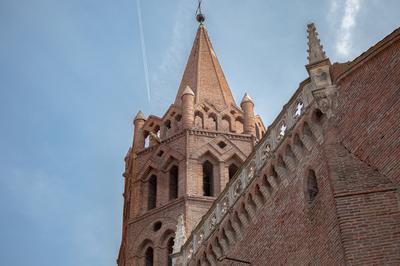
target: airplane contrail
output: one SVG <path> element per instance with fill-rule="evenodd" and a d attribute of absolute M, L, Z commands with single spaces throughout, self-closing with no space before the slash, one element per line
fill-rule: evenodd
<path fill-rule="evenodd" d="M 145 43 L 143 31 L 142 18 L 141 11 L 140 0 L 137 0 L 137 7 L 138 21 L 140 34 L 141 44 L 142 55 L 143 61 L 143 65 L 145 77 L 145 81 L 147 90 L 147 95 L 148 101 L 150 104 L 150 87 L 148 74 L 148 70 L 147 57 Z"/>

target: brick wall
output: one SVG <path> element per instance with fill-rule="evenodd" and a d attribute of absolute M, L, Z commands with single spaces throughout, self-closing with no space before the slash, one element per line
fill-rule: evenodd
<path fill-rule="evenodd" d="M 359 67 L 338 82 L 339 90 L 339 121 L 340 134 L 344 145 L 359 158 L 398 184 L 400 184 L 400 71 L 400 41 L 398 37 L 396 42 L 370 59 L 359 63 Z M 333 72 L 337 72 L 340 66 L 334 65 Z"/>
<path fill-rule="evenodd" d="M 324 156 L 324 151 L 315 142 L 310 152 L 305 151 L 296 165 L 295 171 L 288 171 L 279 184 L 275 185 L 271 196 L 249 225 L 243 239 L 235 245 L 235 249 L 227 257 L 249 261 L 253 265 L 337 265 L 344 264 L 344 253 L 341 245 L 340 230 L 336 213 L 335 202 L 329 178 L 328 168 Z M 319 193 L 311 204 L 307 199 L 307 175 L 309 168 L 315 171 L 319 189 Z M 235 262 L 224 260 L 224 265 L 240 265 Z"/>
<path fill-rule="evenodd" d="M 400 172 L 400 50 L 399 33 L 395 31 L 395 36 L 390 36 L 391 43 L 385 48 L 385 41 L 377 45 L 352 63 L 333 66 L 331 70 L 338 87 L 337 119 L 325 120 L 324 129 L 324 140 L 322 145 L 314 144 L 310 153 L 304 154 L 294 170 L 288 172 L 281 183 L 275 186 L 271 196 L 257 213 L 253 216 L 242 237 L 226 255 L 231 258 L 248 261 L 255 265 L 400 265 L 400 198 L 399 194 Z M 315 170 L 319 188 L 319 193 L 311 205 L 304 196 L 306 170 L 310 167 Z M 223 265 L 240 265 L 225 258 Z"/>

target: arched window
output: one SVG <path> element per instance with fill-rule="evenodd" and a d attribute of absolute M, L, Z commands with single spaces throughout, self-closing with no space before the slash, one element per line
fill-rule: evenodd
<path fill-rule="evenodd" d="M 144 139 L 144 148 L 148 148 L 150 145 L 150 135 L 148 131 L 144 131 L 144 137 L 143 135 Z"/>
<path fill-rule="evenodd" d="M 175 165 L 173 166 L 172 166 L 169 172 L 169 196 L 170 200 L 178 198 L 178 180 L 179 170 L 177 166 Z"/>
<path fill-rule="evenodd" d="M 236 173 L 238 169 L 238 167 L 233 163 L 231 164 L 230 164 L 228 169 L 229 173 L 229 180 L 231 180 Z"/>
<path fill-rule="evenodd" d="M 204 124 L 203 115 L 201 112 L 197 111 L 195 113 L 195 117 L 194 122 L 196 130 L 197 129 L 202 129 L 204 128 Z"/>
<path fill-rule="evenodd" d="M 173 253 L 174 238 L 172 236 L 168 241 L 167 245 L 168 259 L 168 266 L 172 266 L 172 258 L 171 256 Z"/>
<path fill-rule="evenodd" d="M 307 189 L 308 199 L 310 203 L 313 202 L 319 191 L 315 173 L 313 170 L 309 170 L 308 176 L 307 179 Z"/>
<path fill-rule="evenodd" d="M 170 120 L 166 120 L 164 123 L 164 135 L 165 137 L 169 137 L 171 135 L 172 131 L 171 121 Z"/>
<path fill-rule="evenodd" d="M 148 183 L 148 210 L 150 210 L 156 207 L 157 189 L 157 176 L 153 175 L 152 175 L 149 180 Z"/>
<path fill-rule="evenodd" d="M 217 130 L 217 118 L 216 114 L 212 113 L 210 114 L 209 115 L 207 121 L 207 129 L 212 130 Z"/>
<path fill-rule="evenodd" d="M 213 172 L 213 165 L 209 161 L 205 161 L 203 165 L 203 196 L 213 196 L 214 192 L 213 181 L 214 183 Z"/>
<path fill-rule="evenodd" d="M 222 131 L 230 131 L 231 129 L 231 124 L 230 120 L 231 121 L 229 116 L 226 115 L 222 117 L 221 124 L 219 130 Z"/>
<path fill-rule="evenodd" d="M 235 121 L 236 133 L 241 133 L 239 134 L 243 133 L 244 128 L 243 127 L 243 119 L 241 117 L 237 117 Z"/>
<path fill-rule="evenodd" d="M 148 247 L 145 253 L 145 265 L 148 266 L 153 266 L 154 264 L 154 252 L 152 247 Z"/>

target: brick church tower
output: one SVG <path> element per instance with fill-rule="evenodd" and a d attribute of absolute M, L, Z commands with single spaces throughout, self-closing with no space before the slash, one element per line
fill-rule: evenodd
<path fill-rule="evenodd" d="M 174 102 L 162 117 L 151 115 L 147 117 L 139 111 L 134 120 L 134 133 L 133 144 L 126 157 L 124 200 L 122 240 L 117 262 L 119 266 L 144 265 L 171 265 L 170 253 L 184 242 L 186 237 L 199 222 L 210 206 L 252 151 L 255 144 L 266 131 L 261 118 L 255 115 L 253 101 L 246 93 L 241 102 L 240 107 L 236 104 L 202 21 L 200 22 L 190 55 Z M 174 240 L 178 228 L 178 239 Z"/>

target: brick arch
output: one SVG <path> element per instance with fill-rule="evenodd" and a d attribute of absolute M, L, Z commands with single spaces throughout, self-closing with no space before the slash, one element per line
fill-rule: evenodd
<path fill-rule="evenodd" d="M 221 117 L 220 126 L 219 130 L 224 131 L 232 132 L 230 131 L 232 131 L 232 127 L 231 118 L 229 115 L 225 114 Z"/>
<path fill-rule="evenodd" d="M 301 139 L 300 136 L 301 133 L 297 132 L 295 132 L 293 136 L 292 143 L 292 144 L 297 146 L 302 149 L 306 148 L 305 147 L 304 144 Z"/>
<path fill-rule="evenodd" d="M 147 249 L 147 248 L 152 247 L 153 249 L 155 248 L 154 243 L 151 239 L 147 238 L 143 240 L 142 240 L 136 249 L 135 255 L 137 253 L 140 258 L 144 258 L 145 257 L 145 253 Z"/>
<path fill-rule="evenodd" d="M 233 224 L 232 219 L 230 216 L 229 219 L 227 219 L 223 226 L 224 226 L 225 229 L 231 232 L 232 236 L 235 241 L 238 239 L 238 235 L 235 229 Z"/>
<path fill-rule="evenodd" d="M 154 132 L 157 126 L 159 128 L 161 124 L 161 119 L 158 117 L 154 116 L 150 116 L 146 121 L 143 126 L 143 130 L 150 132 Z"/>
<path fill-rule="evenodd" d="M 236 133 L 242 134 L 244 130 L 244 120 L 242 116 L 237 116 L 234 121 L 235 125 L 235 129 Z"/>
<path fill-rule="evenodd" d="M 217 165 L 219 161 L 218 156 L 211 150 L 207 150 L 207 151 L 202 154 L 202 155 L 198 157 L 199 162 L 203 163 L 207 160 L 212 161 L 210 162 L 216 165 Z"/>
<path fill-rule="evenodd" d="M 158 217 L 160 218 L 151 223 L 143 225 L 140 229 L 141 232 L 145 232 L 136 240 L 136 245 L 132 246 L 132 250 L 139 250 L 143 243 L 151 242 L 154 248 L 155 247 L 162 247 L 162 240 L 168 239 L 169 233 L 173 233 L 173 236 L 176 228 L 177 220 L 174 219 L 169 217 Z M 162 222 L 162 226 L 160 230 L 156 232 L 153 231 L 154 222 Z"/>
<path fill-rule="evenodd" d="M 311 121 L 316 122 L 314 123 L 320 124 L 324 121 L 326 116 L 319 108 L 315 108 L 312 113 L 311 116 Z"/>
<path fill-rule="evenodd" d="M 205 120 L 205 129 L 209 130 L 213 130 L 214 131 L 218 130 L 218 121 L 217 114 L 213 112 L 212 112 L 210 113 L 209 113 Z"/>
<path fill-rule="evenodd" d="M 138 174 L 139 178 L 142 182 L 146 182 L 151 174 L 159 175 L 158 174 L 159 170 L 157 164 L 156 166 L 153 162 L 145 167 L 143 171 L 142 171 Z"/>
<path fill-rule="evenodd" d="M 163 171 L 167 171 L 171 168 L 173 164 L 179 165 L 179 160 L 172 155 L 168 154 L 161 167 L 161 168 Z"/>
<path fill-rule="evenodd" d="M 196 112 L 195 110 L 194 117 L 194 127 L 197 129 L 203 129 L 204 127 L 204 115 L 201 111 L 197 110 Z"/>
<path fill-rule="evenodd" d="M 235 153 L 232 155 L 231 155 L 229 159 L 225 161 L 225 166 L 228 167 L 228 180 L 230 180 L 235 174 L 234 174 L 230 172 L 234 170 L 230 167 L 233 165 L 234 165 L 237 167 L 236 172 L 237 175 L 237 172 L 241 167 L 243 163 L 242 159 Z"/>
<path fill-rule="evenodd" d="M 302 176 L 301 176 L 303 183 L 303 190 L 305 197 L 304 197 L 306 202 L 309 203 L 310 203 L 310 199 L 311 200 L 309 195 L 310 191 L 310 185 L 314 185 L 317 186 L 312 189 L 316 189 L 316 194 L 318 194 L 320 189 L 319 188 L 320 182 L 318 182 L 318 174 L 316 170 L 313 166 L 309 165 L 309 166 L 305 168 L 302 172 Z M 316 180 L 310 180 L 310 178 L 314 178 Z M 310 184 L 314 182 L 316 183 L 314 184 Z"/>
<path fill-rule="evenodd" d="M 163 130 L 163 138 L 167 138 L 174 134 L 173 129 L 173 124 L 171 120 L 172 119 L 168 119 L 164 121 L 163 122 L 162 126 Z"/>
<path fill-rule="evenodd" d="M 267 174 L 263 174 L 262 177 L 262 187 L 265 187 L 268 193 L 271 194 L 272 194 L 273 190 L 273 188 L 269 180 L 268 181 L 268 176 Z"/>
<path fill-rule="evenodd" d="M 287 143 L 285 146 L 285 155 L 290 157 L 295 158 L 295 154 L 294 154 L 290 143 Z"/>
<path fill-rule="evenodd" d="M 271 176 L 276 184 L 279 184 L 281 180 L 282 176 L 281 178 L 276 171 L 276 167 L 275 164 L 271 164 L 267 169 L 267 175 L 268 177 Z"/>
<path fill-rule="evenodd" d="M 266 200 L 266 198 L 261 189 L 262 185 L 261 185 L 257 183 L 254 185 L 253 192 L 258 201 L 262 204 L 264 204 Z M 260 177 L 263 178 L 265 177 Z"/>
<path fill-rule="evenodd" d="M 315 137 L 310 127 L 308 122 L 306 121 L 304 121 L 301 128 L 302 130 L 301 129 L 302 134 L 307 136 L 313 139 L 315 139 Z"/>
<path fill-rule="evenodd" d="M 214 237 L 210 242 L 209 240 L 210 244 L 207 246 L 206 253 L 206 261 L 208 261 L 210 263 L 209 257 L 212 257 L 217 258 L 224 253 L 218 239 L 219 238 L 214 236 Z M 215 251 L 216 249 L 217 251 L 217 252 Z M 218 253 L 219 253 L 221 254 L 217 254 Z"/>
<path fill-rule="evenodd" d="M 164 162 L 171 156 L 175 158 L 179 161 L 183 160 L 185 159 L 185 155 L 184 155 L 180 152 L 174 149 L 169 146 L 165 145 L 167 146 L 164 146 L 164 151 L 165 153 L 163 157 Z"/>
<path fill-rule="evenodd" d="M 158 245 L 163 248 L 167 246 L 167 244 L 168 240 L 172 237 L 175 238 L 175 230 L 171 227 L 170 227 L 166 229 L 165 228 L 162 234 L 159 239 Z"/>
<path fill-rule="evenodd" d="M 254 198 L 252 190 L 251 192 L 250 190 L 247 194 L 246 198 L 246 202 L 247 206 L 251 209 L 251 212 L 253 212 L 257 210 L 257 205 Z M 248 214 L 251 216 L 251 213 Z"/>

